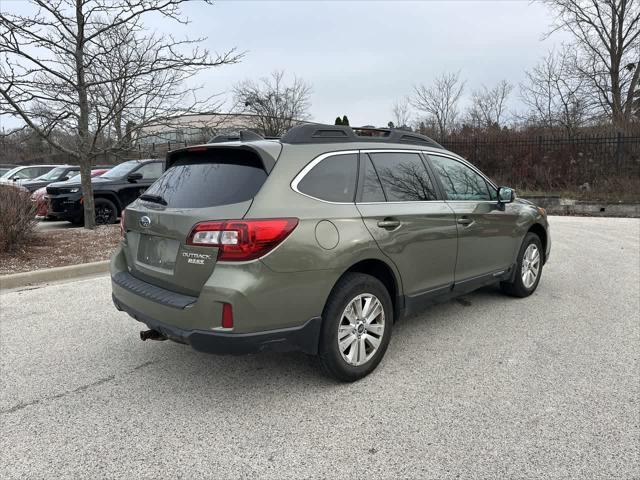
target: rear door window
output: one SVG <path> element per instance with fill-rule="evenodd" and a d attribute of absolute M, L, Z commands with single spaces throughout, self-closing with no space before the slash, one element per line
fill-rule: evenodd
<path fill-rule="evenodd" d="M 297 188 L 300 192 L 315 198 L 331 202 L 346 203 L 354 202 L 358 165 L 358 155 L 354 153 L 348 154 L 338 154 L 327 157 L 322 160 L 307 173 L 298 184 Z"/>
<path fill-rule="evenodd" d="M 369 202 L 373 203 L 384 202 L 387 200 L 378 174 L 371 160 L 367 154 L 361 154 L 361 168 L 363 169 L 362 176 L 362 186 L 361 201 L 366 203 Z"/>
<path fill-rule="evenodd" d="M 201 152 L 183 152 L 160 178 L 145 191 L 145 195 L 155 195 L 160 197 L 167 203 L 167 207 L 178 208 L 204 208 L 243 202 L 252 199 L 262 186 L 267 177 L 260 158 L 250 152 L 226 149 L 220 150 L 211 149 Z"/>
<path fill-rule="evenodd" d="M 387 201 L 392 202 L 415 201 L 426 201 L 437 200 L 437 193 L 433 182 L 424 164 L 420 154 L 416 153 L 369 153 L 378 176 L 382 184 Z"/>

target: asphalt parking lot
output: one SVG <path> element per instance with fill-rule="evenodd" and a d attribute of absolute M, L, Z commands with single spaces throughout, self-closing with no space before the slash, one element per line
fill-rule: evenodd
<path fill-rule="evenodd" d="M 242 357 L 207 356 L 170 342 L 142 342 L 137 338 L 141 325 L 112 308 L 109 279 L 102 277 L 0 294 L 1 321 L 0 478 L 416 478 L 640 478 L 640 219 L 552 217 L 553 252 L 536 294 L 522 301 L 506 297 L 493 287 L 429 309 L 424 315 L 399 322 L 385 359 L 375 373 L 355 384 L 338 384 L 320 375 L 313 360 L 301 354 L 270 354 Z"/>

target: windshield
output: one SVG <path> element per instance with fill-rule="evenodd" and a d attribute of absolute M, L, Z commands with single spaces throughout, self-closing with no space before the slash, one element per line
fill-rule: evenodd
<path fill-rule="evenodd" d="M 58 167 L 53 169 L 47 173 L 36 178 L 35 181 L 51 181 L 55 180 L 63 174 L 66 169 L 66 167 Z"/>
<path fill-rule="evenodd" d="M 109 171 L 108 169 L 104 168 L 99 168 L 95 170 L 91 170 L 91 176 L 94 177 L 101 177 L 104 173 Z M 77 174 L 67 180 L 65 180 L 65 182 L 70 183 L 80 183 L 80 178 L 81 180 L 80 174 Z"/>
<path fill-rule="evenodd" d="M 134 160 L 135 161 L 130 161 L 122 163 L 114 167 L 107 172 L 100 176 L 101 178 L 114 179 L 123 177 L 129 173 L 133 169 L 139 165 L 139 162 Z"/>

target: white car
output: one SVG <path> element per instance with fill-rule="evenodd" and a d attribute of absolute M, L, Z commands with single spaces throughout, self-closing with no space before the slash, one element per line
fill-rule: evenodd
<path fill-rule="evenodd" d="M 9 184 L 17 182 L 18 184 L 23 181 L 35 179 L 35 178 L 45 174 L 54 168 L 59 165 L 26 165 L 24 166 L 19 166 L 12 169 L 3 174 L 0 178 L 0 183 Z"/>

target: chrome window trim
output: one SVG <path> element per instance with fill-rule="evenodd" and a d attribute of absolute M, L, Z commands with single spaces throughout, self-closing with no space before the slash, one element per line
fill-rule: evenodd
<path fill-rule="evenodd" d="M 300 191 L 297 186 L 307 174 L 318 164 L 325 159 L 332 156 L 343 155 L 366 153 L 405 153 L 442 156 L 459 162 L 468 167 L 481 176 L 490 185 L 497 190 L 498 187 L 478 169 L 470 163 L 462 158 L 454 154 L 449 154 L 438 151 L 434 151 L 418 149 L 363 149 L 359 150 L 342 150 L 323 153 L 309 162 L 294 178 L 289 186 L 297 193 L 304 196 L 324 203 L 338 205 L 366 205 L 432 203 L 497 203 L 497 200 L 452 200 L 444 199 L 417 201 L 353 202 L 334 202 L 318 198 Z"/>
<path fill-rule="evenodd" d="M 422 151 L 417 149 L 363 149 L 359 151 L 362 153 L 410 153 L 417 154 L 419 155 Z"/>
<path fill-rule="evenodd" d="M 356 205 L 374 205 L 397 204 L 418 204 L 427 203 L 429 204 L 440 203 L 444 204 L 449 203 L 445 200 L 423 200 L 425 201 L 418 200 L 413 201 L 396 201 L 374 202 L 356 202 Z"/>
<path fill-rule="evenodd" d="M 315 200 L 330 204 L 339 205 L 354 205 L 356 202 L 335 202 L 318 198 L 300 191 L 298 188 L 299 184 L 303 179 L 315 166 L 328 157 L 342 155 L 359 154 L 359 150 L 346 150 L 342 151 L 334 151 L 325 153 L 320 155 L 307 164 L 294 178 L 291 183 L 290 186 L 295 192 L 302 195 Z M 356 187 L 357 185 L 357 178 L 356 180 Z"/>

